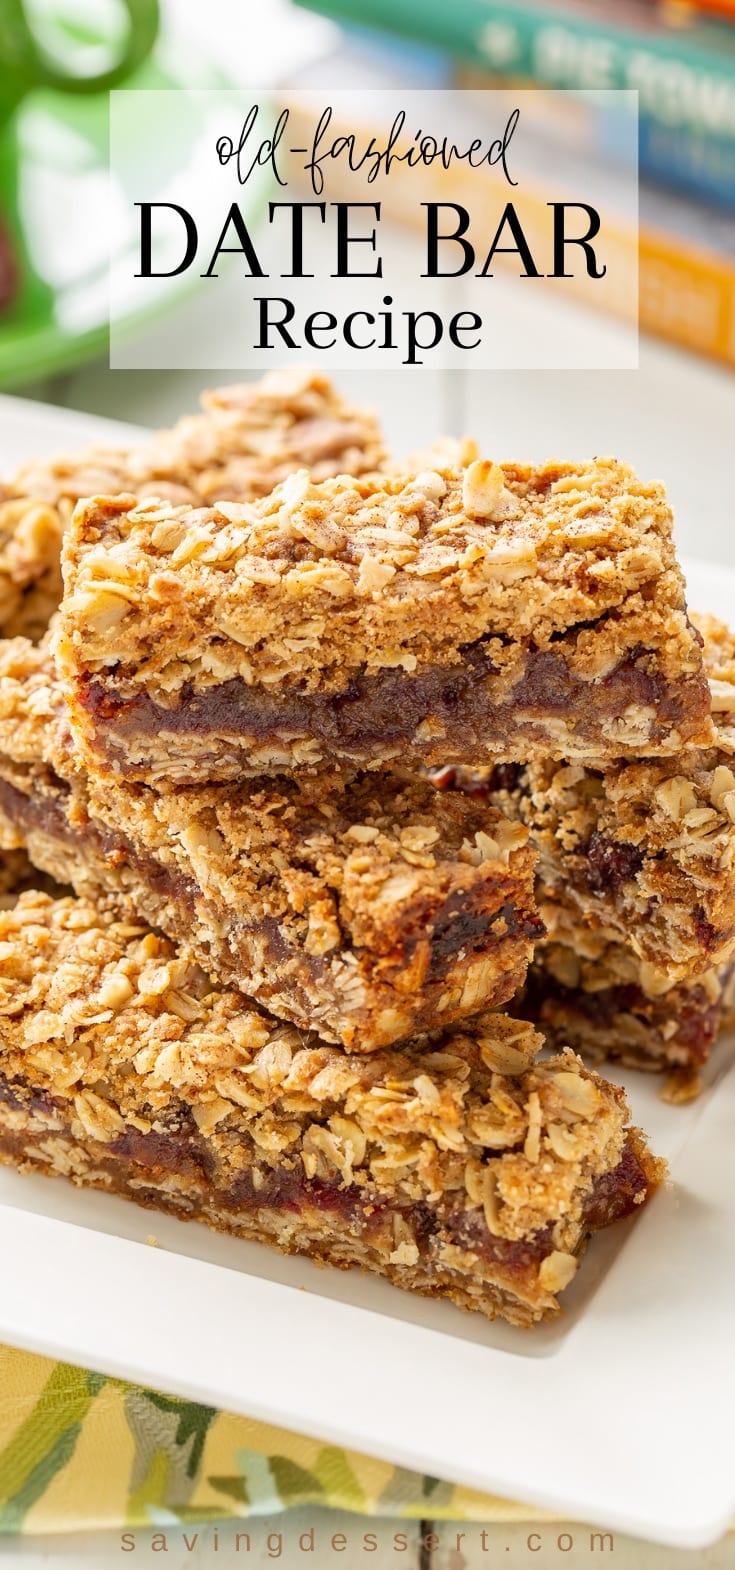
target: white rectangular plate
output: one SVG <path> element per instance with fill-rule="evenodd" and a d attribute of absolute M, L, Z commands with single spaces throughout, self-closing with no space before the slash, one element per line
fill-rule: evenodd
<path fill-rule="evenodd" d="M 577 1519 L 683 1547 L 700 1547 L 723 1533 L 735 1511 L 731 1424 L 735 1393 L 732 1335 L 735 1258 L 735 1036 L 719 1044 L 707 1093 L 693 1105 L 672 1109 L 657 1099 L 657 1081 L 630 1073 L 626 1078 L 635 1117 L 671 1165 L 673 1181 L 634 1225 L 618 1226 L 592 1244 L 558 1322 L 525 1333 L 410 1296 L 367 1276 L 329 1271 L 141 1209 L 118 1199 L 0 1168 L 0 1339 L 384 1457 L 411 1468 L 548 1508 Z M 22 457 L 130 435 L 130 429 L 12 399 L 0 400 L 0 472 Z M 725 616 L 735 600 L 735 573 L 693 562 L 689 572 L 691 603 Z M 145 1246 L 152 1232 L 160 1246 Z"/>

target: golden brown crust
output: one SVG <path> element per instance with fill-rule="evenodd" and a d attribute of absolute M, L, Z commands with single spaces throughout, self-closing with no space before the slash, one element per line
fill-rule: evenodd
<path fill-rule="evenodd" d="M 411 749 L 424 762 L 546 756 L 607 757 L 633 752 L 672 753 L 688 740 L 711 737 L 700 648 L 687 620 L 681 576 L 671 540 L 671 515 L 661 486 L 645 485 L 624 465 L 601 460 L 589 465 L 502 466 L 476 461 L 463 470 L 445 466 L 407 477 L 388 474 L 315 482 L 299 473 L 258 503 L 195 510 L 127 497 L 97 498 L 79 506 L 65 549 L 66 596 L 59 650 L 76 738 L 95 766 L 141 779 L 218 778 L 344 759 L 373 765 Z"/>
<path fill-rule="evenodd" d="M 140 1154 L 154 1191 L 168 1165 L 170 1188 L 190 1178 L 194 1149 L 222 1205 L 279 1210 L 303 1203 L 309 1221 L 327 1191 L 326 1222 L 313 1249 L 329 1257 L 329 1227 L 348 1207 L 354 1240 L 382 1206 L 361 1261 L 375 1268 L 404 1266 L 407 1285 L 416 1266 L 438 1292 L 476 1280 L 486 1293 L 471 1305 L 491 1313 L 500 1307 L 493 1288 L 517 1293 L 516 1316 L 528 1320 L 553 1312 L 588 1231 L 608 1212 L 601 1197 L 626 1156 L 630 1136 L 624 1093 L 587 1072 L 571 1052 L 542 1065 L 534 1061 L 541 1041 L 531 1027 L 497 1014 L 481 1015 L 469 1027 L 366 1058 L 329 1048 L 248 1006 L 239 994 L 219 988 L 165 940 L 140 927 L 112 922 L 83 901 L 27 893 L 0 918 L 0 1134 L 20 1133 L 22 1161 L 31 1103 L 35 1104 L 34 1142 L 52 1169 L 68 1157 L 68 1169 L 89 1181 L 84 1158 Z M 662 1172 L 637 1136 L 638 1172 L 626 1208 L 642 1202 Z M 189 1185 L 195 1200 L 202 1190 L 202 1170 Z M 505 1246 L 528 1243 L 530 1253 Z"/>
<path fill-rule="evenodd" d="M 138 496 L 165 496 L 172 505 L 197 505 L 225 497 L 246 500 L 266 493 L 295 468 L 307 466 L 319 479 L 346 469 L 357 474 L 380 464 L 385 454 L 375 416 L 344 401 L 326 377 L 307 370 L 271 373 L 253 384 L 235 385 L 202 395 L 202 412 L 182 418 L 170 431 L 161 431 L 133 449 L 93 447 L 75 456 L 26 463 L 0 489 L 0 628 L 5 636 L 41 637 L 61 598 L 60 545 L 77 500 L 85 496 L 134 490 Z"/>

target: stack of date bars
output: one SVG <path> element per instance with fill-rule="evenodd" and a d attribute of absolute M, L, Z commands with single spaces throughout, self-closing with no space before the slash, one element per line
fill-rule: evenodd
<path fill-rule="evenodd" d="M 495 464 L 447 442 L 404 464 L 388 463 L 374 418 L 347 405 L 325 379 L 304 371 L 207 396 L 203 410 L 134 452 L 102 451 L 20 472 L 0 496 L 0 832 L 4 860 L 0 920 L 0 1159 L 56 1174 L 338 1266 L 359 1265 L 405 1287 L 526 1326 L 555 1312 L 590 1234 L 641 1207 L 664 1173 L 630 1118 L 624 1094 L 582 1062 L 611 1055 L 691 1081 L 731 1004 L 735 942 L 735 645 L 720 624 L 689 622 L 664 493 L 613 460 L 535 468 Z"/>

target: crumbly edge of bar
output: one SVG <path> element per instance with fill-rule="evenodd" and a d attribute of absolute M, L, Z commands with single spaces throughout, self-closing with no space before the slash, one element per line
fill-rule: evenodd
<path fill-rule="evenodd" d="M 316 485 L 304 471 L 257 503 L 190 510 L 128 498 L 96 498 L 80 505 L 65 545 L 66 598 L 61 653 L 69 681 L 114 667 L 107 679 L 142 686 L 170 704 L 188 683 L 204 690 L 236 677 L 267 688 L 295 677 L 302 692 L 345 691 L 352 672 L 400 668 L 408 674 L 446 664 L 462 665 L 467 648 L 481 641 L 510 688 L 518 676 L 519 645 L 559 649 L 558 634 L 568 634 L 563 656 L 583 681 L 598 681 L 635 649 L 647 650 L 651 669 L 671 684 L 701 676 L 701 650 L 686 617 L 683 583 L 671 540 L 671 514 L 661 487 L 641 484 L 629 469 L 610 461 L 587 466 L 553 465 L 537 470 L 476 463 L 463 470 L 430 471 L 410 477 L 339 477 Z M 693 721 L 705 735 L 703 699 Z"/>
<path fill-rule="evenodd" d="M 726 962 L 735 949 L 735 641 L 727 626 L 711 617 L 693 617 L 703 634 L 705 671 L 711 688 L 715 746 L 683 750 L 675 759 L 589 764 L 546 761 L 519 767 L 510 764 L 483 770 L 451 769 L 434 774 L 435 780 L 464 789 L 525 824 L 538 854 L 537 901 L 549 938 L 581 951 L 590 945 L 607 948 L 607 965 L 634 971 L 625 975 L 653 999 L 679 984 L 691 982 Z"/>
<path fill-rule="evenodd" d="M 692 612 L 691 621 L 703 640 L 703 652 L 705 671 L 708 680 L 716 735 L 717 746 L 725 753 L 735 756 L 735 635 L 726 623 L 712 615 Z"/>
<path fill-rule="evenodd" d="M 680 759 L 681 773 L 651 762 L 632 763 L 613 771 L 533 765 L 526 772 L 528 793 L 520 801 L 520 814 L 538 851 L 537 900 L 550 937 L 564 932 L 573 918 L 579 926 L 603 930 L 609 938 L 616 936 L 637 955 L 642 989 L 652 997 L 725 961 L 735 946 L 735 776 L 733 756 L 719 749 Z M 499 795 L 493 804 L 508 806 Z"/>
<path fill-rule="evenodd" d="M 591 1063 L 607 1058 L 650 1071 L 675 1070 L 695 1075 L 706 1063 L 721 1031 L 729 1025 L 735 1004 L 735 964 L 732 960 L 708 971 L 693 982 L 680 984 L 657 996 L 646 995 L 636 980 L 636 961 L 618 945 L 600 946 L 599 955 L 583 954 L 579 946 L 549 941 L 538 946 L 524 985 L 508 1007 L 511 1014 L 533 1021 L 554 1047 L 569 1044 Z"/>
<path fill-rule="evenodd" d="M 0 629 L 5 637 L 25 635 L 33 639 L 41 637 L 61 599 L 62 587 L 60 554 L 63 529 L 70 521 L 72 506 L 55 506 L 32 497 L 11 495 L 0 484 Z"/>
<path fill-rule="evenodd" d="M 520 1241 L 554 1223 L 553 1254 L 573 1255 L 583 1227 L 585 1202 L 598 1179 L 616 1170 L 625 1149 L 628 1111 L 623 1092 L 590 1074 L 571 1052 L 544 1064 L 534 1062 L 541 1040 L 529 1025 L 490 1012 L 465 1028 L 367 1058 L 326 1047 L 246 1005 L 239 994 L 216 987 L 192 962 L 151 930 L 106 920 L 93 905 L 74 899 L 54 901 L 33 891 L 0 915 L 0 1064 L 4 1081 L 67 1115 L 72 1137 L 114 1147 L 128 1132 L 168 1134 L 186 1111 L 220 1171 L 242 1178 L 257 1160 L 263 1178 L 285 1163 L 308 1181 L 363 1190 L 368 1202 L 412 1206 L 448 1201 L 473 1223 L 475 1239 Z"/>

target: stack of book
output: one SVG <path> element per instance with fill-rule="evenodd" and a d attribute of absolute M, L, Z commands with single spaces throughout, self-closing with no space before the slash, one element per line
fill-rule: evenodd
<path fill-rule="evenodd" d="M 637 89 L 639 98 L 640 236 L 640 327 L 730 364 L 735 364 L 735 0 L 596 0 L 452 0 L 352 0 L 299 0 L 331 17 L 386 30 L 437 46 L 453 60 L 459 82 L 472 86 L 517 84 L 578 91 L 572 134 L 607 157 L 615 154 L 603 132 L 604 118 L 589 90 L 617 88 Z"/>

